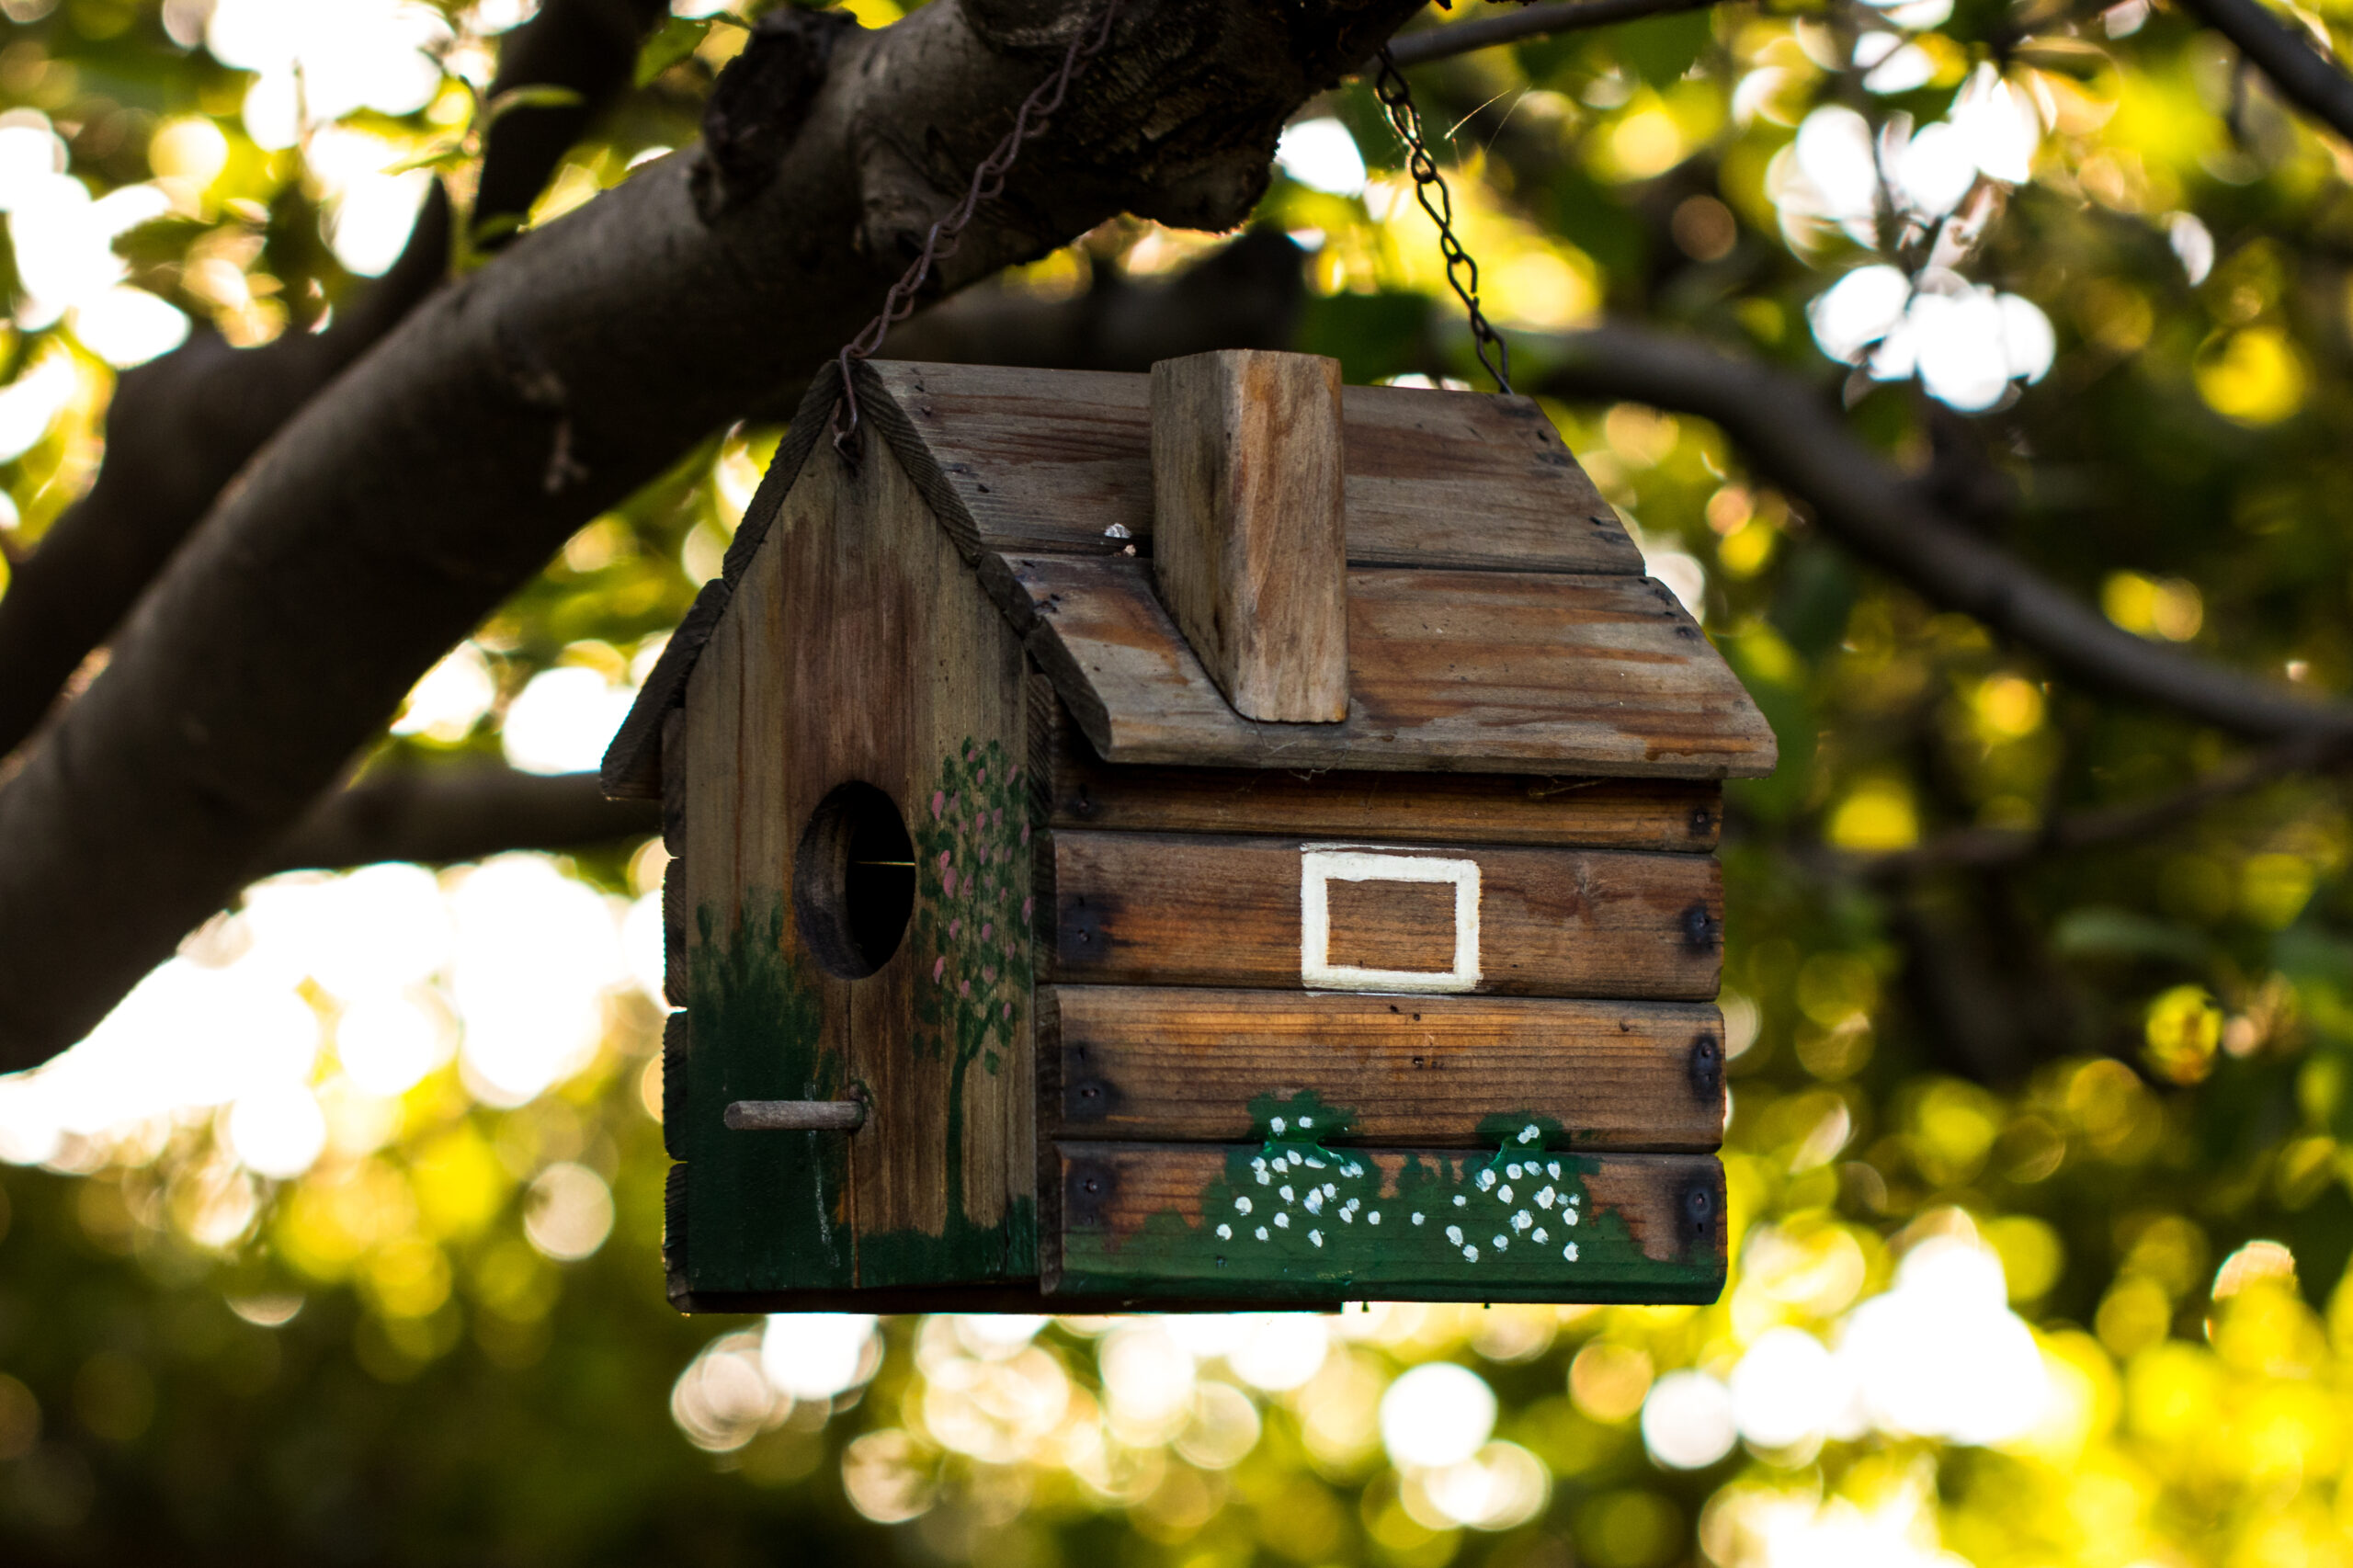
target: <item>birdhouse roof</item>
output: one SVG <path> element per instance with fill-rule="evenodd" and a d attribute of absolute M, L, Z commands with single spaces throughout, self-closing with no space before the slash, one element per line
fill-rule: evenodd
<path fill-rule="evenodd" d="M 1336 723 L 1258 723 L 1234 711 L 1162 605 L 1153 584 L 1150 378 L 1146 375 L 887 362 L 857 367 L 862 420 L 901 464 L 1097 750 L 1109 762 L 1312 769 L 1331 767 L 1712 778 L 1765 775 L 1774 767 L 1775 737 L 1753 701 L 1672 593 L 1644 574 L 1642 554 L 1531 399 L 1423 389 L 1351 386 L 1343 391 L 1350 693 L 1347 719 Z M 804 463 L 814 460 L 840 382 L 830 368 L 811 389 L 715 579 L 682 623 L 605 759 L 608 794 L 657 795 L 662 722 Z"/>

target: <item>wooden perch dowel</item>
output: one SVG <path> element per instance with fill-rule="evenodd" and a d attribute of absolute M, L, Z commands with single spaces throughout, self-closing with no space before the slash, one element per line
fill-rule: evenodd
<path fill-rule="evenodd" d="M 1154 570 L 1161 598 L 1218 687 L 1243 717 L 1258 721 L 1337 722 L 1347 717 L 1347 615 L 1339 364 L 1323 357 L 1229 349 L 1159 362 L 1151 382 Z"/>
<path fill-rule="evenodd" d="M 723 1123 L 730 1131 L 855 1131 L 866 1122 L 867 1106 L 861 1101 L 741 1100 L 730 1103 L 723 1113 Z"/>

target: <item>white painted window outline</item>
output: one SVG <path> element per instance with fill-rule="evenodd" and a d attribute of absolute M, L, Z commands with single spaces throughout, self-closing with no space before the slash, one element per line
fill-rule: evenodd
<path fill-rule="evenodd" d="M 1480 983 L 1480 871 L 1476 860 L 1373 852 L 1340 846 L 1309 846 L 1302 848 L 1301 881 L 1302 915 L 1301 974 L 1305 988 L 1415 993 L 1466 993 Z M 1455 945 L 1451 968 L 1442 971 L 1377 969 L 1331 963 L 1328 883 L 1333 881 L 1451 883 L 1455 890 Z"/>

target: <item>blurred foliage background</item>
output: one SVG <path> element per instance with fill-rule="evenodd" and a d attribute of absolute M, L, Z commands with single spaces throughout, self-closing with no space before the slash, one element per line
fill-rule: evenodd
<path fill-rule="evenodd" d="M 2340 780 L 2262 767 L 2123 838 L 2069 849 L 2052 829 L 2088 809 L 2162 800 L 2234 763 L 2233 743 L 2161 710 L 2099 699 L 1847 555 L 1712 425 L 1633 402 L 1546 404 L 1645 550 L 1768 707 L 1784 747 L 1778 776 L 1730 790 L 1725 1011 L 1732 1058 L 1732 1287 L 1711 1309 L 1381 1307 L 1325 1318 L 681 1320 L 661 1297 L 657 846 L 274 878 L 197 936 L 80 1049 L 0 1093 L 0 1543 L 7 1561 L 719 1562 L 835 1557 L 929 1563 L 1554 1565 L 2320 1564 L 2353 1560 L 2353 910 Z M 1486 294 L 1533 388 L 1604 318 L 1695 332 L 1812 390 L 1927 498 L 2140 636 L 2315 692 L 2347 688 L 2353 570 L 2353 152 L 2290 111 L 2217 36 L 2150 0 L 1805 0 L 1695 12 L 1483 51 L 1413 72 Z M 240 345 L 313 329 L 396 255 L 429 180 L 468 181 L 498 44 L 530 0 L 0 0 L 0 542 L 18 560 L 95 472 L 114 373 L 205 329 Z M 731 429 L 592 527 L 419 686 L 372 766 L 589 768 L 665 633 L 718 562 L 778 431 Z M 1260 222 L 1290 235 L 1309 281 L 1297 347 L 1341 357 L 1351 380 L 1473 375 L 1434 245 L 1370 90 L 1351 84 L 1293 125 Z M 691 139 L 712 77 L 745 36 L 728 15 L 682 2 L 622 104 L 566 160 L 531 216 L 541 223 Z M 1000 286 L 1046 301 L 1182 270 L 1225 241 L 1119 222 Z M 2332 50 L 2353 40 L 2353 6 L 2275 13 Z"/>

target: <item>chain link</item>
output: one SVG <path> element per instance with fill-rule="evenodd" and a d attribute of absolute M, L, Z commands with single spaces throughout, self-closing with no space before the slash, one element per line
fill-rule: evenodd
<path fill-rule="evenodd" d="M 930 227 L 922 252 L 889 290 L 881 311 L 838 353 L 842 389 L 832 414 L 835 449 L 849 458 L 860 416 L 851 364 L 878 353 L 891 327 L 913 312 L 917 296 L 937 263 L 954 256 L 981 203 L 1000 196 L 1023 143 L 1046 131 L 1050 117 L 1061 108 L 1070 85 L 1107 47 L 1123 0 L 1106 0 L 1099 21 L 1091 33 L 1083 28 L 1074 37 L 1058 69 L 1031 91 L 1018 108 L 1014 125 L 974 170 L 967 190 L 960 204 Z"/>
<path fill-rule="evenodd" d="M 1415 182 L 1416 199 L 1437 227 L 1449 283 L 1466 309 L 1477 357 L 1505 395 L 1510 393 L 1508 347 L 1484 316 L 1481 306 L 1477 266 L 1453 231 L 1450 194 L 1424 139 L 1419 114 L 1387 44 L 1380 51 L 1374 92 L 1408 155 L 1407 169 Z"/>

